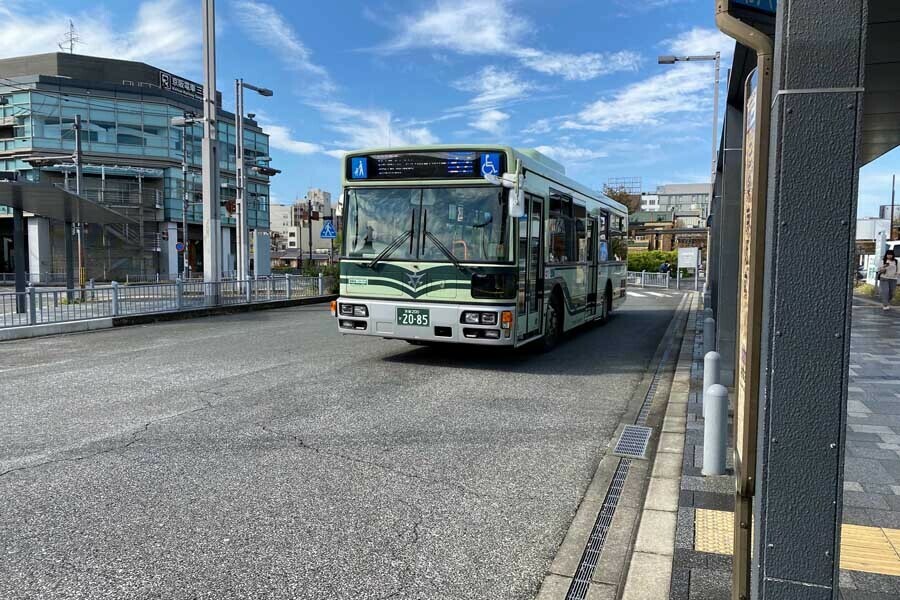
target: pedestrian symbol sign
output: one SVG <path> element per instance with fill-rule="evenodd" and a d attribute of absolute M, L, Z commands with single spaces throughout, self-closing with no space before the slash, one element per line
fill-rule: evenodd
<path fill-rule="evenodd" d="M 333 224 L 333 220 L 329 219 L 324 220 L 322 231 L 321 230 L 320 238 L 325 239 L 336 239 L 337 235 L 336 231 Z"/>
<path fill-rule="evenodd" d="M 490 175 L 499 176 L 500 164 L 500 153 L 483 153 L 481 157 L 480 165 L 481 169 L 481 175 L 486 176 Z"/>
<path fill-rule="evenodd" d="M 366 157 L 355 157 L 351 159 L 351 179 L 368 179 L 367 166 L 367 161 Z"/>

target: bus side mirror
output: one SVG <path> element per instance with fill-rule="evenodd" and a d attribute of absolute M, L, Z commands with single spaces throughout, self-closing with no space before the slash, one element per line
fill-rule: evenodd
<path fill-rule="evenodd" d="M 524 189 L 520 187 L 517 189 L 511 189 L 509 193 L 509 216 L 516 218 L 519 218 L 525 215 Z"/>

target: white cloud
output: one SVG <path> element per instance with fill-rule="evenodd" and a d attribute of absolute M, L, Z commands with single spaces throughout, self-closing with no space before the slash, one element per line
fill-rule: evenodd
<path fill-rule="evenodd" d="M 384 46 L 384 50 L 402 50 L 425 47 L 445 48 L 464 54 L 508 54 L 517 48 L 516 39 L 531 30 L 530 24 L 522 17 L 512 11 L 508 0 L 485 2 L 478 0 L 440 0 L 435 7 L 429 7 L 417 16 L 402 18 L 402 31 L 396 38 Z"/>
<path fill-rule="evenodd" d="M 435 144 L 438 140 L 427 127 L 407 126 L 396 122 L 390 112 L 382 109 L 361 109 L 349 106 L 340 102 L 331 101 L 312 104 L 316 109 L 320 111 L 330 128 L 343 137 L 333 143 L 340 148 L 350 148 L 357 149 L 364 148 Z M 329 151 L 332 156 L 340 151 Z"/>
<path fill-rule="evenodd" d="M 502 132 L 504 122 L 509 119 L 509 115 L 501 111 L 494 109 L 490 109 L 481 112 L 477 120 L 469 124 L 472 128 L 499 136 Z"/>
<path fill-rule="evenodd" d="M 60 51 L 59 44 L 67 29 L 69 20 L 73 20 L 80 43 L 75 45 L 75 53 L 126 60 L 147 62 L 170 70 L 190 72 L 196 70 L 199 62 L 201 37 L 200 17 L 194 5 L 183 0 L 147 0 L 138 5 L 136 16 L 130 25 L 113 24 L 110 15 L 100 8 L 79 12 L 36 10 L 25 1 L 7 0 L 0 8 L 0 58 Z"/>
<path fill-rule="evenodd" d="M 435 7 L 428 7 L 416 16 L 404 17 L 401 21 L 401 31 L 395 38 L 380 48 L 384 51 L 391 52 L 421 48 L 444 49 L 467 55 L 501 55 L 516 58 L 526 67 L 545 74 L 560 76 L 568 80 L 589 80 L 608 73 L 635 69 L 640 61 L 639 55 L 631 52 L 570 54 L 549 52 L 525 46 L 521 41 L 524 36 L 534 31 L 533 25 L 514 8 L 512 0 L 495 0 L 491 2 L 480 0 L 440 0 Z"/>
<path fill-rule="evenodd" d="M 640 66 L 641 58 L 637 52 L 623 51 L 612 53 L 587 53 L 578 55 L 565 53 L 549 53 L 531 49 L 519 51 L 518 55 L 523 64 L 539 72 L 550 75 L 558 75 L 567 80 L 587 81 L 606 74 L 624 71 L 635 71 Z"/>
<path fill-rule="evenodd" d="M 656 125 L 674 114 L 709 111 L 709 102 L 704 100 L 711 87 L 707 69 L 698 64 L 685 64 L 666 69 L 663 73 L 626 87 L 609 97 L 600 99 L 586 106 L 577 116 L 577 120 L 564 123 L 564 128 L 604 131 L 625 127 Z"/>
<path fill-rule="evenodd" d="M 530 134 L 539 135 L 547 133 L 551 131 L 551 120 L 544 118 L 536 121 L 531 125 L 522 131 L 525 134 Z"/>
<path fill-rule="evenodd" d="M 470 106 L 478 107 L 493 106 L 523 97 L 536 87 L 529 82 L 521 80 L 516 72 L 503 70 L 493 66 L 486 66 L 475 75 L 458 81 L 453 85 L 461 90 L 477 94 L 471 101 Z"/>
<path fill-rule="evenodd" d="M 555 146 L 542 145 L 535 148 L 538 151 L 558 161 L 565 163 L 573 163 L 586 162 L 606 157 L 608 156 L 608 152 L 564 144 Z"/>
<path fill-rule="evenodd" d="M 727 63 L 733 53 L 735 44 L 734 40 L 718 30 L 698 27 L 684 32 L 673 38 L 663 42 L 673 54 L 680 56 L 701 55 L 713 55 L 718 51 L 722 53 L 722 60 Z"/>
<path fill-rule="evenodd" d="M 673 126 L 682 130 L 693 126 L 694 121 L 686 118 L 693 114 L 709 114 L 712 94 L 712 65 L 708 62 L 689 62 L 659 67 L 658 74 L 625 87 L 586 106 L 573 118 L 564 121 L 562 128 L 599 131 L 646 126 Z M 716 30 L 700 28 L 694 28 L 663 42 L 668 52 L 678 55 L 710 55 L 720 50 L 726 62 L 733 49 L 734 42 Z M 678 114 L 678 121 L 672 120 Z"/>
<path fill-rule="evenodd" d="M 305 46 L 289 23 L 271 5 L 253 0 L 235 0 L 233 4 L 238 16 L 237 20 L 255 42 L 277 55 L 286 68 L 312 76 L 316 78 L 312 87 L 317 93 L 333 90 L 334 86 L 326 69 L 312 61 L 312 52 Z"/>
<path fill-rule="evenodd" d="M 295 139 L 290 129 L 284 126 L 270 123 L 261 122 L 262 127 L 269 135 L 270 145 L 275 148 L 289 153 L 302 155 L 311 154 L 323 151 L 322 146 L 318 144 L 302 141 Z"/>

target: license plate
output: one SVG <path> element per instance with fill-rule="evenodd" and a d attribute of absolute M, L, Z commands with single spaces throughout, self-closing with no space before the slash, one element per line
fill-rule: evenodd
<path fill-rule="evenodd" d="M 430 323 L 430 314 L 429 309 L 413 308 L 409 308 L 397 307 L 397 325 L 429 327 Z"/>

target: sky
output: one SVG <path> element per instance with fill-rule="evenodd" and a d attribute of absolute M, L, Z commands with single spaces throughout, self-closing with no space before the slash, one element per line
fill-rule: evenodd
<path fill-rule="evenodd" d="M 565 165 L 569 176 L 598 190 L 612 177 L 641 177 L 644 191 L 653 191 L 658 184 L 709 182 L 712 128 L 713 70 L 711 63 L 657 65 L 658 54 L 696 55 L 723 52 L 722 91 L 734 43 L 716 30 L 709 0 L 357 0 L 334 2 L 305 0 L 217 0 L 217 79 L 226 110 L 234 108 L 234 77 L 275 90 L 270 99 L 247 92 L 245 105 L 270 135 L 272 165 L 284 171 L 272 180 L 272 202 L 288 204 L 314 186 L 339 193 L 341 154 L 360 148 L 439 143 L 494 143 L 536 148 Z M 0 57 L 56 51 L 71 18 L 80 39 L 76 52 L 145 62 L 202 82 L 200 0 L 4 0 L 0 6 Z M 875 214 L 878 204 L 890 202 L 891 173 L 900 171 L 900 149 L 861 169 L 859 215 Z"/>

